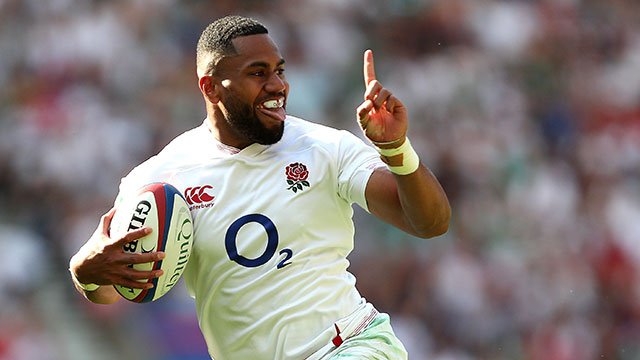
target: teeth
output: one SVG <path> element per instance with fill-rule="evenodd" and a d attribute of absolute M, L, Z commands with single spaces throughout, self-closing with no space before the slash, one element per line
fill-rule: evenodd
<path fill-rule="evenodd" d="M 262 107 L 270 109 L 273 109 L 278 108 L 283 106 L 283 99 L 278 99 L 280 100 L 271 100 L 267 101 L 262 104 Z"/>

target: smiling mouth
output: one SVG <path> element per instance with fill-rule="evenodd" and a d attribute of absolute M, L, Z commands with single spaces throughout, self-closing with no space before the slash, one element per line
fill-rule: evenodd
<path fill-rule="evenodd" d="M 258 108 L 267 109 L 276 109 L 282 107 L 284 104 L 284 98 L 280 98 L 280 99 L 266 101 L 259 105 Z"/>
<path fill-rule="evenodd" d="M 265 101 L 257 106 L 257 109 L 264 114 L 276 119 L 280 121 L 284 121 L 286 117 L 286 113 L 284 107 L 284 97 L 282 97 L 277 99 L 273 99 Z"/>

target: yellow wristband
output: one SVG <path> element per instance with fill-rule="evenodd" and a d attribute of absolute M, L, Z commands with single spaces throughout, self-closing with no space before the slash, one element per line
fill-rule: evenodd
<path fill-rule="evenodd" d="M 408 137 L 407 137 L 399 147 L 388 149 L 378 148 L 378 152 L 380 153 L 382 161 L 385 162 L 392 173 L 400 175 L 407 175 L 416 171 L 419 167 L 420 163 L 418 155 L 412 147 Z"/>

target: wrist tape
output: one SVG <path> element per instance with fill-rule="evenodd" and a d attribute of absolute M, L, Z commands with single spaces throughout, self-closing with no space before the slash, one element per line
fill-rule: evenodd
<path fill-rule="evenodd" d="M 399 147 L 386 149 L 387 148 L 377 148 L 377 149 L 381 156 L 382 161 L 386 164 L 392 173 L 400 175 L 407 175 L 416 171 L 420 164 L 418 155 L 412 147 L 407 136 L 404 141 Z M 383 145 L 383 143 L 374 143 L 374 145 Z M 388 144 L 395 143 L 394 142 L 386 143 Z"/>

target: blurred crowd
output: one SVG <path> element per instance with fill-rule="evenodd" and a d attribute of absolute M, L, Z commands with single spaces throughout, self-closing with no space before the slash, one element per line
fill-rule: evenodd
<path fill-rule="evenodd" d="M 266 24 L 287 61 L 286 75 L 291 85 L 287 113 L 359 134 L 354 111 L 362 99 L 362 51 L 373 48 L 378 79 L 409 107 L 411 139 L 422 160 L 439 177 L 453 208 L 452 224 L 447 235 L 427 241 L 413 238 L 357 210 L 355 250 L 350 258 L 360 292 L 382 311 L 391 313 L 392 325 L 415 360 L 528 359 L 535 360 L 640 359 L 640 59 L 640 3 L 635 1 L 555 0 L 522 1 L 426 0 L 183 1 L 173 0 L 0 0 L 0 360 L 63 359 L 109 358 L 206 359 L 206 351 L 196 323 L 194 303 L 180 287 L 154 304 L 119 303 L 109 307 L 90 304 L 73 290 L 67 271 L 69 257 L 84 243 L 113 202 L 121 177 L 180 133 L 201 123 L 205 113 L 195 74 L 195 44 L 202 29 L 215 18 L 234 13 L 252 16 Z"/>

